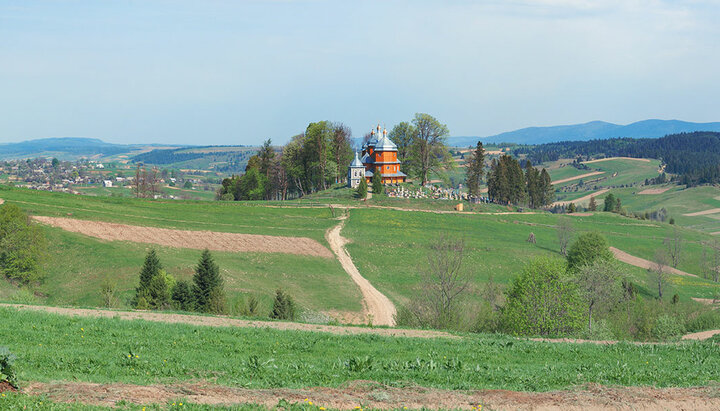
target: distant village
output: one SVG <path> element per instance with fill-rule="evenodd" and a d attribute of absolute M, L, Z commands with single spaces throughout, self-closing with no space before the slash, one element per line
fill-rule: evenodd
<path fill-rule="evenodd" d="M 63 192 L 75 194 L 92 194 L 86 190 L 95 188 L 114 189 L 112 194 L 127 196 L 133 196 L 133 184 L 135 180 L 136 170 L 132 165 L 105 162 L 94 160 L 60 161 L 54 158 L 35 158 L 24 160 L 10 160 L 0 161 L 0 182 L 10 183 L 17 187 L 44 191 Z M 157 169 L 157 185 L 186 190 L 214 191 L 217 184 L 212 178 L 192 175 L 182 170 Z M 181 193 L 172 194 L 159 191 L 152 196 L 156 198 L 181 199 L 189 197 Z"/>

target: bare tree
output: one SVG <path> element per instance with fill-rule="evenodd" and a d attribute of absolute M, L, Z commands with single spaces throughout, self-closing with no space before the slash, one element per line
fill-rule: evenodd
<path fill-rule="evenodd" d="M 668 255 L 670 258 L 673 267 L 676 269 L 680 261 L 682 250 L 682 240 L 681 236 L 677 227 L 676 226 L 673 228 L 673 232 L 672 236 L 665 238 L 664 243 L 667 247 Z"/>
<path fill-rule="evenodd" d="M 451 238 L 443 234 L 430 247 L 427 258 L 427 263 L 421 271 L 423 278 L 423 290 L 420 297 L 410 309 L 420 324 L 438 328 L 448 328 L 459 321 L 458 304 L 460 298 L 467 288 L 469 283 L 469 279 L 463 267 L 463 261 L 465 254 L 465 247 L 464 240 Z"/>
<path fill-rule="evenodd" d="M 580 267 L 578 274 L 578 281 L 580 285 L 580 292 L 586 303 L 588 308 L 588 330 L 591 330 L 592 324 L 593 313 L 610 307 L 620 299 L 621 291 L 619 284 L 620 273 L 616 265 L 605 261 L 597 262 Z"/>
<path fill-rule="evenodd" d="M 663 289 L 667 279 L 668 257 L 665 251 L 661 249 L 658 249 L 655 254 L 655 256 L 650 268 L 648 269 L 651 279 L 651 281 L 656 283 L 658 288 L 658 298 L 662 300 L 662 295 Z"/>
<path fill-rule="evenodd" d="M 145 188 L 148 196 L 153 198 L 160 193 L 160 172 L 157 167 L 153 167 L 151 170 L 146 172 L 145 182 Z"/>
<path fill-rule="evenodd" d="M 720 282 L 720 244 L 716 238 L 711 242 L 704 242 L 702 250 L 702 259 L 701 263 L 704 277 L 712 280 L 716 282 Z"/>
<path fill-rule="evenodd" d="M 574 228 L 570 219 L 566 217 L 562 217 L 558 219 L 557 230 L 557 235 L 560 247 L 560 252 L 565 258 L 567 255 L 567 247 L 574 234 Z"/>
<path fill-rule="evenodd" d="M 137 166 L 133 183 L 133 190 L 137 198 L 144 197 L 146 192 L 145 187 L 147 172 L 139 163 Z"/>

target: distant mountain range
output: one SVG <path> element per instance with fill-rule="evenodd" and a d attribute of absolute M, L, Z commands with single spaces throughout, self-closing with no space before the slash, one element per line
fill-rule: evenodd
<path fill-rule="evenodd" d="M 132 146 L 108 143 L 102 141 L 98 139 L 90 138 L 63 137 L 61 138 L 51 138 L 39 139 L 15 143 L 10 143 L 0 144 L 0 158 L 4 159 L 15 158 L 25 158 L 41 156 L 56 156 L 62 160 L 79 157 L 100 155 L 105 156 L 123 153 L 132 150 Z"/>
<path fill-rule="evenodd" d="M 675 120 L 666 120 L 650 119 L 626 125 L 621 125 L 600 121 L 594 121 L 582 124 L 542 127 L 530 127 L 486 137 L 472 136 L 449 137 L 448 142 L 451 146 L 462 147 L 474 145 L 480 140 L 486 143 L 498 143 L 503 142 L 523 144 L 539 144 L 564 141 L 583 141 L 621 137 L 646 138 L 658 138 L 670 134 L 685 132 L 704 131 L 720 131 L 720 122 L 698 123 Z"/>

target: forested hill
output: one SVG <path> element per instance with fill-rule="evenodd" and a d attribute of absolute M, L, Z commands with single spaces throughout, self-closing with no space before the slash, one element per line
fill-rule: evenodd
<path fill-rule="evenodd" d="M 65 137 L 61 138 L 51 138 L 31 140 L 17 143 L 0 144 L 0 158 L 6 159 L 11 158 L 26 158 L 35 157 L 48 154 L 53 155 L 61 159 L 71 159 L 78 156 L 111 155 L 122 153 L 130 151 L 133 147 L 126 145 L 114 144 L 104 142 L 98 139 L 88 138 Z"/>
<path fill-rule="evenodd" d="M 720 132 L 694 132 L 673 134 L 657 139 L 644 139 L 622 138 L 604 140 L 578 141 L 572 141 L 544 144 L 536 146 L 520 146 L 513 151 L 516 155 L 527 154 L 528 158 L 535 164 L 547 161 L 554 161 L 561 158 L 566 158 L 608 156 L 620 156 L 642 158 L 653 158 L 662 160 L 666 167 L 666 171 L 681 175 L 682 182 L 689 185 L 720 183 Z"/>
<path fill-rule="evenodd" d="M 452 137 L 448 139 L 448 143 L 457 147 L 474 146 L 479 139 L 486 143 L 498 143 L 502 142 L 524 144 L 540 144 L 564 141 L 584 141 L 626 137 L 631 138 L 657 138 L 666 135 L 685 132 L 708 131 L 720 132 L 720 122 L 700 123 L 672 120 L 649 119 L 625 125 L 621 125 L 602 121 L 594 121 L 580 124 L 540 127 L 529 127 L 485 137 Z"/>

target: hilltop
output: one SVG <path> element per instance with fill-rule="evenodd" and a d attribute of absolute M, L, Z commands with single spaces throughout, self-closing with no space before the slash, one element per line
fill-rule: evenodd
<path fill-rule="evenodd" d="M 670 134 L 685 132 L 704 131 L 720 131 L 720 122 L 700 123 L 672 120 L 649 119 L 632 123 L 627 125 L 622 125 L 601 121 L 595 121 L 579 124 L 538 127 L 529 127 L 485 137 L 472 136 L 452 137 L 448 140 L 449 144 L 458 147 L 464 147 L 476 144 L 479 140 L 489 143 L 496 143 L 539 144 L 563 141 L 583 141 L 624 137 L 639 138 L 658 138 Z"/>

